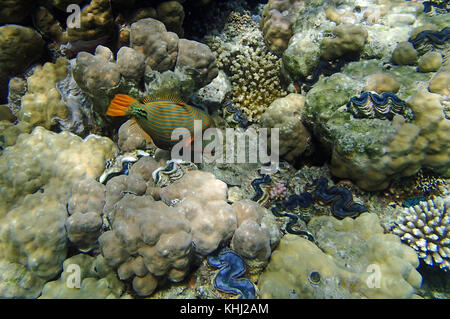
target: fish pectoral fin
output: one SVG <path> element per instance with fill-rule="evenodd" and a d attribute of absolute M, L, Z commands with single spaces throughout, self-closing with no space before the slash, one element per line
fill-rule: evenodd
<path fill-rule="evenodd" d="M 186 140 L 184 144 L 185 147 L 187 147 L 192 144 L 192 143 L 194 139 L 194 137 L 190 137 L 192 138 Z"/>

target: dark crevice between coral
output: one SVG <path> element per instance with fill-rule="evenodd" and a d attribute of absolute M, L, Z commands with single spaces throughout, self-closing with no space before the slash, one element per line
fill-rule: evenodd
<path fill-rule="evenodd" d="M 296 170 L 298 170 L 306 166 L 310 167 L 313 166 L 320 167 L 330 162 L 331 158 L 331 152 L 324 147 L 316 137 L 312 134 L 311 145 L 314 145 L 314 149 L 311 153 L 304 155 L 300 156 L 295 162 L 291 163 Z"/>
<path fill-rule="evenodd" d="M 209 4 L 205 5 L 199 10 L 198 5 L 195 5 L 195 1 L 192 1 L 183 3 L 185 14 L 185 18 L 183 26 L 185 33 L 184 38 L 201 42 L 205 35 L 209 34 L 214 30 L 222 30 L 227 22 L 227 19 L 230 13 L 236 10 L 247 10 L 252 13 L 256 13 L 256 9 L 259 4 L 266 4 L 267 1 L 254 0 L 242 1 L 216 0 L 212 0 Z"/>

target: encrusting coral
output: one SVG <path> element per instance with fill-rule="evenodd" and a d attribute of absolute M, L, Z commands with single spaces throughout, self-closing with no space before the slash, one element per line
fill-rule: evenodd
<path fill-rule="evenodd" d="M 423 259 L 425 263 L 432 266 L 434 265 L 438 266 L 445 271 L 448 271 L 450 266 L 450 233 L 448 230 L 450 219 L 449 213 L 450 209 L 450 195 L 444 198 L 438 197 L 421 202 L 417 205 L 405 208 L 400 211 L 396 221 L 396 225 L 392 231 L 393 234 L 399 235 L 401 239 L 417 251 L 419 258 Z"/>
<path fill-rule="evenodd" d="M 311 136 L 302 123 L 302 114 L 305 103 L 305 97 L 299 94 L 292 93 L 283 98 L 276 99 L 261 116 L 260 121 L 262 127 L 279 129 L 279 155 L 287 161 L 292 161 L 299 157 L 310 146 L 311 140 Z"/>
<path fill-rule="evenodd" d="M 15 284 L 9 287 L 20 297 L 37 297 L 45 282 L 55 277 L 61 270 L 63 262 L 67 254 L 68 242 L 65 224 L 67 217 L 66 206 L 74 183 L 85 178 L 97 178 L 103 170 L 105 161 L 117 151 L 116 146 L 108 138 L 91 135 L 84 139 L 67 132 L 58 134 L 48 131 L 41 127 L 36 127 L 31 134 L 21 134 L 14 146 L 7 147 L 0 156 L 0 195 L 2 199 L 0 207 L 0 246 L 2 265 L 8 268 L 5 272 Z M 29 276 L 29 285 L 18 286 L 21 280 Z"/>
<path fill-rule="evenodd" d="M 288 234 L 283 237 L 278 247 L 272 254 L 270 262 L 261 276 L 258 284 L 262 298 L 412 298 L 416 289 L 421 286 L 421 276 L 415 269 L 419 264 L 418 258 L 413 249 L 402 243 L 397 236 L 390 234 L 384 234 L 378 218 L 375 214 L 365 213 L 354 219 L 346 218 L 342 220 L 329 216 L 314 217 L 307 226 L 312 231 L 318 246 L 307 240 L 298 236 Z"/>

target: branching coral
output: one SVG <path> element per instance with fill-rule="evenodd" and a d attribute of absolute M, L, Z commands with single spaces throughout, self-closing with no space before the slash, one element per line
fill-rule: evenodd
<path fill-rule="evenodd" d="M 269 51 L 267 47 L 263 44 L 262 34 L 257 28 L 256 24 L 248 19 L 233 19 L 227 29 L 228 35 L 233 39 L 215 39 L 211 46 L 216 51 L 219 68 L 224 70 L 230 78 L 233 88 L 233 96 L 232 101 L 235 107 L 242 109 L 250 121 L 257 120 L 265 110 L 274 100 L 287 94 L 281 86 L 279 76 L 281 61 L 278 57 Z M 235 29 L 243 30 L 235 36 L 233 35 Z M 238 23 L 235 28 L 233 23 Z M 245 24 L 241 22 L 245 20 Z"/>
<path fill-rule="evenodd" d="M 409 244 L 413 248 L 417 251 L 419 258 L 423 259 L 426 263 L 432 266 L 437 265 L 445 271 L 448 271 L 450 266 L 450 233 L 447 228 L 450 222 L 450 196 L 445 197 L 436 197 L 425 202 L 421 202 L 417 205 L 402 209 L 401 214 L 396 221 L 396 226 L 392 232 L 400 236 L 402 240 Z"/>

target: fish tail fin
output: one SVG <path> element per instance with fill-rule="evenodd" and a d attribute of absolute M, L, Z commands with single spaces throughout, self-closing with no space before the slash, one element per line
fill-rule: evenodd
<path fill-rule="evenodd" d="M 106 115 L 113 116 L 123 116 L 127 115 L 127 111 L 131 103 L 136 102 L 138 101 L 130 96 L 123 94 L 116 94 L 112 101 L 111 102 L 106 113 Z"/>

